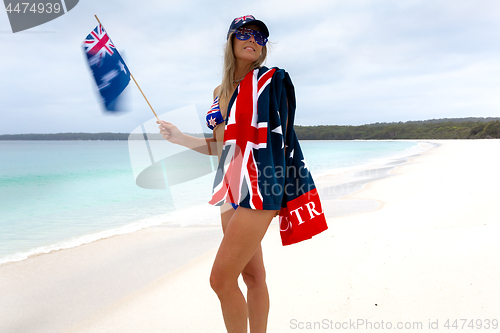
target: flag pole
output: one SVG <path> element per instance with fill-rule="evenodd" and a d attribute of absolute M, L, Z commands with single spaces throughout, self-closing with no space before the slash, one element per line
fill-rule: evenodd
<path fill-rule="evenodd" d="M 141 93 L 145 99 L 147 103 L 151 109 L 158 121 L 158 122 L 160 121 L 156 113 L 148 100 L 140 87 L 132 74 L 129 68 L 130 75 L 133 80 Z M 99 24 L 102 26 L 102 24 L 98 18 L 97 15 L 94 15 Z"/>

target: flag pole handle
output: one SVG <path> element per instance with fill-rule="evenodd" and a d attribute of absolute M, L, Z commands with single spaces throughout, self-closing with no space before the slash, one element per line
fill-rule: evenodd
<path fill-rule="evenodd" d="M 139 90 L 145 99 L 151 109 L 158 121 L 159 123 L 160 121 L 156 113 L 148 100 L 140 87 L 131 72 L 130 75 L 137 86 Z"/>
<path fill-rule="evenodd" d="M 157 115 L 153 108 L 148 100 L 140 87 L 132 74 L 129 68 L 130 75 L 133 80 L 141 93 L 145 99 L 151 109 L 158 121 L 159 123 L 160 121 L 160 120 Z M 97 15 L 94 15 L 99 24 L 102 26 L 102 24 L 98 18 Z"/>

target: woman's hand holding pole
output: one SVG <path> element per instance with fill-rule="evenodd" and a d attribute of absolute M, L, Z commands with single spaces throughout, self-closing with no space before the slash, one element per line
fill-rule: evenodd
<path fill-rule="evenodd" d="M 160 132 L 165 139 L 172 143 L 184 146 L 188 148 L 196 151 L 203 154 L 210 155 L 217 155 L 217 149 L 216 142 L 214 138 L 199 138 L 184 134 L 173 124 L 162 120 L 158 121 Z"/>

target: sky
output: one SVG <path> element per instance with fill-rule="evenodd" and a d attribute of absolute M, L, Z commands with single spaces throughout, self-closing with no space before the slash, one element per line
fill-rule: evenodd
<path fill-rule="evenodd" d="M 32 29 L 13 34 L 5 10 L 0 12 L 0 134 L 83 132 L 130 132 L 154 116 L 136 86 L 131 82 L 126 90 L 129 111 L 117 115 L 103 112 L 94 81 L 81 46 L 85 37 L 97 24 L 93 14 L 97 15 L 158 115 L 194 104 L 199 117 L 194 122 L 204 122 L 204 116 L 212 103 L 213 90 L 221 82 L 223 49 L 227 30 L 233 18 L 250 14 L 265 22 L 270 31 L 270 52 L 265 66 L 284 68 L 291 76 L 296 92 L 297 105 L 295 125 L 356 125 L 372 123 L 463 117 L 500 117 L 500 1 L 496 0 L 261 0 L 254 1 L 150 0 L 143 1 L 119 0 L 80 0 L 76 7 L 61 17 Z"/>

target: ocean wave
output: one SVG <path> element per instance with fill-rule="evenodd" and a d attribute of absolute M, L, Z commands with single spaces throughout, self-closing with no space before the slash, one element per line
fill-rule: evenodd
<path fill-rule="evenodd" d="M 0 266 L 7 263 L 22 261 L 37 255 L 46 254 L 56 251 L 74 248 L 83 245 L 91 243 L 99 240 L 121 235 L 133 233 L 148 228 L 161 226 L 180 227 L 200 226 L 215 225 L 219 223 L 219 207 L 204 205 L 184 209 L 143 219 L 137 221 L 123 226 L 81 236 L 76 237 L 48 245 L 36 247 L 26 251 L 17 252 L 0 258 Z"/>

